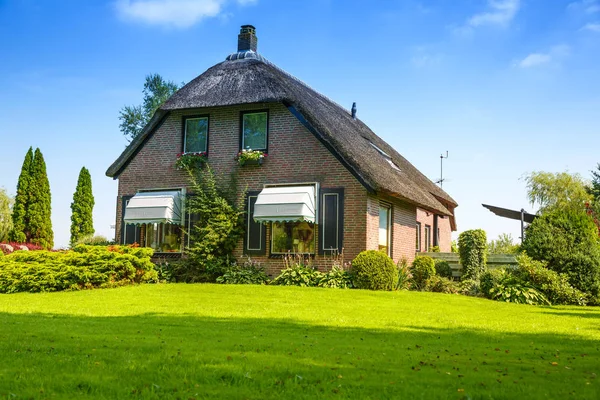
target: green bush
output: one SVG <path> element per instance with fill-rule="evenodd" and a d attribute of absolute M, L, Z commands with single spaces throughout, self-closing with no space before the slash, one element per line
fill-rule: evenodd
<path fill-rule="evenodd" d="M 300 264 L 296 264 L 282 270 L 279 276 L 277 276 L 270 284 L 276 285 L 309 287 L 316 286 L 321 276 L 320 272 L 311 267 Z"/>
<path fill-rule="evenodd" d="M 440 247 L 438 246 L 431 246 L 429 250 L 429 252 L 433 252 L 438 253 L 440 252 Z"/>
<path fill-rule="evenodd" d="M 495 284 L 489 292 L 491 299 L 514 303 L 534 305 L 550 305 L 550 302 L 545 297 L 545 296 L 533 287 L 525 283 L 514 280 L 508 280 L 504 282 Z"/>
<path fill-rule="evenodd" d="M 425 290 L 432 292 L 445 293 L 450 294 L 454 294 L 459 293 L 459 286 L 453 281 L 445 277 L 443 277 L 438 275 L 434 275 L 427 280 Z"/>
<path fill-rule="evenodd" d="M 339 265 L 333 265 L 331 270 L 326 273 L 321 273 L 317 278 L 317 287 L 336 288 L 345 289 L 353 287 L 351 278 L 350 274 L 346 271 Z"/>
<path fill-rule="evenodd" d="M 517 257 L 518 267 L 514 272 L 517 277 L 531 284 L 544 294 L 552 304 L 573 305 L 585 305 L 587 302 L 587 296 L 580 291 L 574 288 L 569 284 L 568 277 L 564 274 L 560 274 L 547 268 L 544 262 L 534 260 L 525 254 L 523 254 Z"/>
<path fill-rule="evenodd" d="M 479 281 L 471 279 L 464 279 L 459 282 L 458 287 L 459 293 L 463 295 L 477 297 L 481 297 L 482 295 Z"/>
<path fill-rule="evenodd" d="M 406 290 L 410 288 L 412 278 L 412 274 L 406 257 L 402 257 L 399 261 L 397 265 L 398 273 L 398 277 L 397 290 Z"/>
<path fill-rule="evenodd" d="M 439 259 L 434 259 L 436 274 L 439 276 L 447 278 L 452 278 L 452 270 L 450 265 L 447 261 Z"/>
<path fill-rule="evenodd" d="M 226 268 L 222 276 L 221 276 L 216 279 L 217 283 L 232 284 L 257 284 L 259 285 L 268 283 L 269 280 L 262 266 L 257 262 L 248 257 L 246 261 L 242 265 L 234 264 Z"/>
<path fill-rule="evenodd" d="M 398 272 L 396 266 L 391 258 L 382 252 L 373 250 L 368 250 L 360 253 L 352 262 L 352 268 L 351 272 L 355 287 L 362 289 L 377 290 L 383 290 L 390 291 L 396 288 L 398 281 Z"/>
<path fill-rule="evenodd" d="M 74 246 L 81 244 L 91 245 L 98 246 L 106 246 L 115 245 L 115 244 L 114 240 L 108 240 L 106 237 L 99 235 L 96 236 L 90 235 L 78 239 L 74 244 Z"/>
<path fill-rule="evenodd" d="M 152 249 L 121 246 L 114 246 L 104 247 L 79 245 L 73 250 L 56 252 L 46 251 L 18 251 L 4 257 L 0 260 L 0 293 L 31 292 L 39 292 L 114 287 L 144 282 L 156 281 L 158 277 L 150 258 L 153 253 Z"/>
<path fill-rule="evenodd" d="M 535 260 L 547 262 L 548 268 L 559 273 L 566 274 L 571 285 L 575 288 L 591 296 L 591 302 L 598 303 L 600 296 L 600 248 L 598 236 L 598 230 L 592 218 L 583 212 L 571 210 L 555 210 L 538 217 L 534 220 L 527 230 L 522 248 L 529 256 Z"/>
<path fill-rule="evenodd" d="M 425 289 L 427 285 L 427 281 L 436 274 L 435 265 L 433 258 L 426 256 L 417 256 L 414 260 L 411 267 L 412 281 L 411 279 L 412 288 L 417 290 L 421 290 Z"/>
<path fill-rule="evenodd" d="M 480 275 L 485 271 L 487 259 L 487 241 L 485 231 L 479 229 L 465 231 L 460 234 L 458 244 L 460 261 L 463 268 L 462 275 L 464 279 L 478 279 Z"/>
<path fill-rule="evenodd" d="M 493 269 L 488 269 L 480 275 L 480 288 L 481 292 L 484 296 L 488 298 L 492 298 L 490 292 L 492 288 L 496 285 L 506 281 L 512 277 L 508 271 L 504 268 L 495 268 Z"/>

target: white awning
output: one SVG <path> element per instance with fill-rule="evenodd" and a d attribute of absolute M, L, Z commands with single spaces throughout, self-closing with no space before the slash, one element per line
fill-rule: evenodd
<path fill-rule="evenodd" d="M 180 191 L 164 191 L 162 192 L 140 192 L 130 199 L 126 207 L 124 219 L 125 224 L 169 223 L 182 224 L 182 197 Z"/>
<path fill-rule="evenodd" d="M 269 222 L 300 221 L 315 222 L 315 186 L 287 186 L 285 187 L 272 187 L 264 188 L 258 196 L 255 204 L 253 217 L 256 222 Z"/>

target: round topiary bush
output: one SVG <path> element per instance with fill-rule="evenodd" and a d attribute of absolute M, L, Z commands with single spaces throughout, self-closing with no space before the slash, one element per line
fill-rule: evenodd
<path fill-rule="evenodd" d="M 360 289 L 379 290 L 383 290 L 390 291 L 396 288 L 398 280 L 398 271 L 396 266 L 391 258 L 382 252 L 373 250 L 368 250 L 360 253 L 352 262 L 352 266 L 351 273 L 352 273 L 354 286 Z"/>
<path fill-rule="evenodd" d="M 433 262 L 435 262 L 435 266 L 436 274 L 441 277 L 450 278 L 452 278 L 452 270 L 449 263 L 447 261 L 439 259 L 437 259 Z"/>
<path fill-rule="evenodd" d="M 428 279 L 429 279 L 436 274 L 435 263 L 432 257 L 426 256 L 417 256 L 414 260 L 411 267 L 412 279 L 413 287 L 419 290 L 425 289 Z"/>

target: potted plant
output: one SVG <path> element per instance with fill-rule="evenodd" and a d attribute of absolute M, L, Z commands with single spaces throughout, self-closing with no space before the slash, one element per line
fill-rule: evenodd
<path fill-rule="evenodd" d="M 238 162 L 240 166 L 249 165 L 262 165 L 263 161 L 267 157 L 267 153 L 259 150 L 253 150 L 248 148 L 242 150 L 237 154 L 235 158 L 237 162 Z"/>
<path fill-rule="evenodd" d="M 191 152 L 189 153 L 179 153 L 176 160 L 175 165 L 176 169 L 181 170 L 193 170 L 201 168 L 207 161 L 207 152 Z"/>

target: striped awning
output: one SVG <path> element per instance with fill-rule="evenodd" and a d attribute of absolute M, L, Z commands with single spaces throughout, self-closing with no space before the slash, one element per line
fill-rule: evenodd
<path fill-rule="evenodd" d="M 277 222 L 300 221 L 305 221 L 313 223 L 316 221 L 315 190 L 315 186 L 284 186 L 280 187 L 270 187 L 264 188 L 258 196 L 255 204 L 253 217 L 256 222 Z"/>
<path fill-rule="evenodd" d="M 134 224 L 165 223 L 182 224 L 182 204 L 183 198 L 180 191 L 163 191 L 161 192 L 142 192 L 138 193 L 132 198 L 131 198 L 126 206 L 124 220 L 125 224 Z"/>

